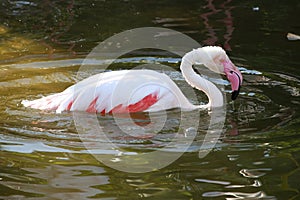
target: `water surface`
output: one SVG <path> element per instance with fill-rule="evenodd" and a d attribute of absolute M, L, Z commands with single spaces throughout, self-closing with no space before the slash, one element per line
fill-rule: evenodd
<path fill-rule="evenodd" d="M 300 128 L 299 107 L 300 86 L 299 65 L 300 41 L 287 41 L 286 35 L 289 31 L 300 35 L 299 17 L 300 3 L 294 0 L 288 2 L 276 1 L 196 1 L 192 0 L 180 2 L 168 1 L 78 1 L 2 1 L 0 19 L 0 149 L 0 199 L 7 199 L 166 199 L 299 199 L 300 161 L 299 153 L 300 141 L 298 136 Z M 99 143 L 92 146 L 93 138 L 98 136 L 96 131 L 91 131 L 85 136 L 95 153 L 100 156 L 113 156 L 117 162 L 127 157 L 156 150 L 167 144 L 178 131 L 182 133 L 183 140 L 186 134 L 197 134 L 196 139 L 187 151 L 177 160 L 168 166 L 152 172 L 139 174 L 122 172 L 108 167 L 97 160 L 87 151 L 78 134 L 72 113 L 45 112 L 25 108 L 19 103 L 24 99 L 34 99 L 63 90 L 89 74 L 77 74 L 78 70 L 84 58 L 98 43 L 115 34 L 129 29 L 148 26 L 171 28 L 186 34 L 203 45 L 220 45 L 226 50 L 234 63 L 239 66 L 244 76 L 244 82 L 240 96 L 234 103 L 228 100 L 225 126 L 216 146 L 207 156 L 200 159 L 197 154 L 206 132 L 209 115 L 206 111 L 200 111 L 201 120 L 198 129 L 179 130 L 180 118 L 180 112 L 176 110 L 168 111 L 168 120 L 161 132 L 154 137 L 134 137 L 123 134 L 118 128 L 112 116 L 98 116 L 99 122 L 111 140 L 122 149 L 122 153 L 99 147 Z M 140 64 L 151 63 L 161 63 L 179 71 L 180 58 L 167 52 L 144 49 L 124 56 L 111 66 L 110 70 L 130 69 Z M 192 90 L 185 83 L 180 73 L 166 72 L 185 91 Z M 136 123 L 144 127 L 150 122 L 146 115 L 135 116 Z M 226 87 L 225 95 L 230 96 L 227 81 L 213 80 L 217 85 Z M 205 102 L 206 96 L 196 91 L 199 100 Z M 182 146 L 173 146 L 169 151 L 180 152 Z"/>

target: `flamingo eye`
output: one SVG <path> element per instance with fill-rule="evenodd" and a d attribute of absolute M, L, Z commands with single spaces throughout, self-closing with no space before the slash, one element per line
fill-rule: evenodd
<path fill-rule="evenodd" d="M 233 71 L 230 71 L 230 74 L 233 74 Z"/>

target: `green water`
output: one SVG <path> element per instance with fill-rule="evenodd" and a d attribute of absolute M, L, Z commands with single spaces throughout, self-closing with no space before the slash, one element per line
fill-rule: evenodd
<path fill-rule="evenodd" d="M 0 8 L 0 175 L 0 199 L 203 199 L 300 199 L 300 136 L 300 119 L 299 115 L 300 77 L 299 63 L 300 41 L 288 41 L 285 35 L 290 32 L 300 35 L 300 2 L 295 0 L 285 1 L 198 1 L 194 0 L 182 1 L 116 1 L 49 1 L 2 1 Z M 203 45 L 220 45 L 225 49 L 234 63 L 240 67 L 244 77 L 244 83 L 239 98 L 233 103 L 227 98 L 226 119 L 222 134 L 216 145 L 205 158 L 198 158 L 198 151 L 210 117 L 205 110 L 200 112 L 201 120 L 195 141 L 181 157 L 164 168 L 145 173 L 128 173 L 116 170 L 101 163 L 87 151 L 78 134 L 72 113 L 59 114 L 24 108 L 20 102 L 25 99 L 34 99 L 63 90 L 88 74 L 77 74 L 81 62 L 98 43 L 113 35 L 129 29 L 148 26 L 169 28 L 184 33 Z M 122 159 L 160 149 L 170 141 L 179 130 L 180 117 L 177 110 L 168 112 L 168 123 L 155 138 L 137 138 L 124 135 L 117 127 L 112 116 L 98 116 L 99 123 L 112 142 L 118 145 L 126 154 L 117 155 L 115 151 L 107 151 L 104 143 L 91 144 L 99 157 L 113 156 L 122 166 Z M 110 68 L 111 70 L 128 69 L 143 63 L 160 63 L 179 70 L 180 58 L 164 51 L 144 49 L 125 56 Z M 191 90 L 179 74 L 169 74 L 184 91 Z M 149 123 L 143 114 L 136 119 L 141 125 Z M 169 149 L 170 153 L 181 152 L 181 146 L 174 146 Z M 91 140 L 97 136 L 97 131 L 91 131 L 86 137 Z M 204 95 L 196 91 L 198 97 L 206 102 Z M 217 83 L 231 89 L 219 79 Z"/>

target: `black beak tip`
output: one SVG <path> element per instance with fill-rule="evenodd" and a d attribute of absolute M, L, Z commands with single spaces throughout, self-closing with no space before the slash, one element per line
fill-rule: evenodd
<path fill-rule="evenodd" d="M 235 90 L 233 91 L 232 92 L 231 99 L 233 100 L 237 100 L 235 99 L 237 98 L 239 94 L 239 90 Z"/>

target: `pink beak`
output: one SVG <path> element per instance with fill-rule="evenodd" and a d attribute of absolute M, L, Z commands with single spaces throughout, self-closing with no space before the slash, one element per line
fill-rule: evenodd
<path fill-rule="evenodd" d="M 241 72 L 238 69 L 229 59 L 222 62 L 222 63 L 224 67 L 224 72 L 228 80 L 230 81 L 232 90 L 232 94 L 231 99 L 234 100 L 236 99 L 239 93 L 240 89 L 243 79 Z"/>

